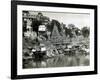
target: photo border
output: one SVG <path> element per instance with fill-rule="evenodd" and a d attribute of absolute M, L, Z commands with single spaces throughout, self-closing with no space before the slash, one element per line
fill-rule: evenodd
<path fill-rule="evenodd" d="M 11 1 L 11 78 L 13 79 L 17 79 L 32 78 L 36 78 L 49 77 L 53 77 L 68 76 L 83 75 L 97 74 L 97 5 L 86 5 L 76 4 L 72 4 L 56 3 L 41 2 L 25 1 Z M 17 75 L 17 35 L 18 37 L 17 32 L 17 5 L 31 5 L 32 7 L 32 5 L 36 6 L 34 5 L 39 6 L 44 6 L 55 7 L 74 8 L 90 9 L 94 9 L 94 54 L 95 52 L 94 61 L 94 71 L 88 71 L 72 72 L 68 72 L 56 73 L 40 74 L 33 74 L 29 75 L 31 74 L 25 75 Z"/>

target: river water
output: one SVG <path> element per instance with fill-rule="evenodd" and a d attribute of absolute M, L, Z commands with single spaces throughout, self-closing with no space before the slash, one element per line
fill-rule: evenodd
<path fill-rule="evenodd" d="M 31 68 L 42 68 L 55 67 L 65 67 L 78 66 L 89 66 L 90 61 L 89 60 L 89 55 L 85 56 L 77 56 L 79 57 L 73 56 L 62 55 L 58 56 L 46 59 L 36 60 L 32 59 L 28 60 L 26 60 L 23 66 L 24 69 Z"/>

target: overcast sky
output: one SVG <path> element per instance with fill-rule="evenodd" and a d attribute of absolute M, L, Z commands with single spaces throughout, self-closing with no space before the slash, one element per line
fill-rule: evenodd
<path fill-rule="evenodd" d="M 74 13 L 66 13 L 58 12 L 60 13 L 56 12 L 42 12 L 43 15 L 49 17 L 51 21 L 52 18 L 53 19 L 57 20 L 61 23 L 62 21 L 65 25 L 66 23 L 66 27 L 68 24 L 74 24 L 76 27 L 81 28 L 85 26 L 91 27 L 90 26 L 90 14 Z M 35 14 L 39 13 L 37 12 L 32 11 L 32 12 L 29 13 Z"/>

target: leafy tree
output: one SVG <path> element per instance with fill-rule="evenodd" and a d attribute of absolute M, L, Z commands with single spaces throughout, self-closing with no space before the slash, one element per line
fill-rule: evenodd
<path fill-rule="evenodd" d="M 81 35 L 81 30 L 77 28 L 75 30 L 76 37 L 77 36 Z"/>
<path fill-rule="evenodd" d="M 82 31 L 82 35 L 86 38 L 87 37 L 89 37 L 90 31 L 88 27 L 83 27 L 81 31 Z"/>
<path fill-rule="evenodd" d="M 74 29 L 75 27 L 75 25 L 73 24 L 68 24 L 68 28 L 70 29 Z"/>
<path fill-rule="evenodd" d="M 76 35 L 74 34 L 75 32 L 75 28 L 76 28 L 74 24 L 68 24 L 68 26 L 65 30 L 66 37 L 67 36 L 69 36 L 71 42 L 72 38 Z"/>

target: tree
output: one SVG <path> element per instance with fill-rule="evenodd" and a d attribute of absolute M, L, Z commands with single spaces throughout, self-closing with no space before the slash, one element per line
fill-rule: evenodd
<path fill-rule="evenodd" d="M 68 26 L 65 30 L 66 37 L 67 36 L 69 36 L 71 42 L 72 40 L 72 39 L 75 35 L 75 25 L 73 24 L 68 24 Z"/>
<path fill-rule="evenodd" d="M 78 28 L 76 28 L 75 31 L 76 36 L 80 36 L 81 34 L 81 30 Z"/>
<path fill-rule="evenodd" d="M 75 27 L 75 25 L 73 24 L 68 24 L 68 28 L 70 29 L 74 29 Z"/>
<path fill-rule="evenodd" d="M 90 31 L 91 30 L 87 27 L 83 27 L 81 31 L 82 31 L 83 38 L 84 37 L 86 37 L 84 38 L 89 37 Z"/>

